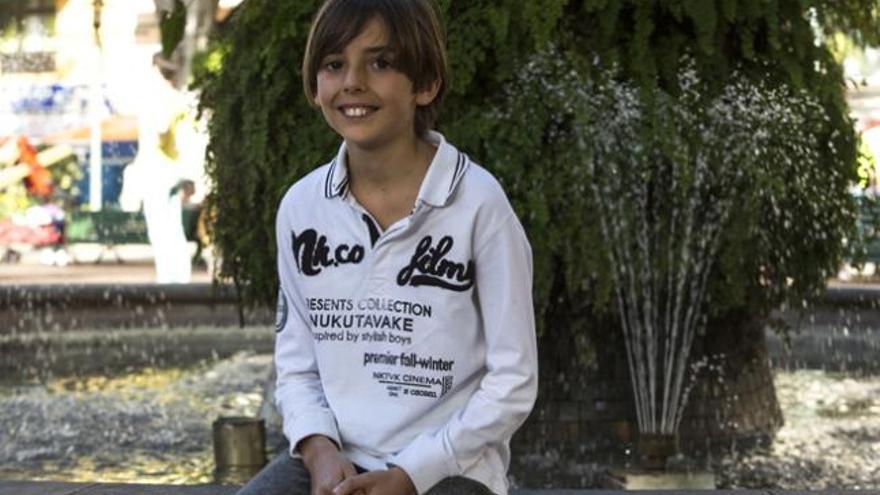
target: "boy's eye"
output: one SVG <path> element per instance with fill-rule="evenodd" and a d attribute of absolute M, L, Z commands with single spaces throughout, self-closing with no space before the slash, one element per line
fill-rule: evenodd
<path fill-rule="evenodd" d="M 393 64 L 388 60 L 384 58 L 377 58 L 373 63 L 374 67 L 381 70 L 387 69 L 393 67 Z"/>
<path fill-rule="evenodd" d="M 324 62 L 323 66 L 322 66 L 325 70 L 334 71 L 341 69 L 343 65 L 341 61 L 337 60 L 332 60 Z"/>

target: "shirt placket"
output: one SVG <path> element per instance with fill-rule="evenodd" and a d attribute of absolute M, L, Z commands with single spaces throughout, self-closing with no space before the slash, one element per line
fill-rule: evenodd
<path fill-rule="evenodd" d="M 415 216 L 423 213 L 423 208 L 421 203 L 413 209 L 412 214 L 394 223 L 386 231 L 381 231 L 375 243 L 371 245 L 371 260 L 370 273 L 366 297 L 386 297 L 390 295 L 391 288 L 395 282 L 393 251 L 391 248 L 396 240 L 405 235 Z M 380 225 L 367 210 L 360 205 L 354 197 L 349 195 L 346 200 L 358 216 L 366 216 L 378 230 Z M 397 260 L 397 265 L 403 266 L 407 260 Z"/>

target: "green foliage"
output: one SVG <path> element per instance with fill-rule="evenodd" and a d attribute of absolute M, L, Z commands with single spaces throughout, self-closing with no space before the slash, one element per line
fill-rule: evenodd
<path fill-rule="evenodd" d="M 300 67 L 310 22 L 320 1 L 274 2 L 266 0 L 249 0 L 213 43 L 212 52 L 201 60 L 215 60 L 213 67 L 197 67 L 196 87 L 202 90 L 202 107 L 211 114 L 207 171 L 215 186 L 207 201 L 217 209 L 213 233 L 223 257 L 220 276 L 234 279 L 247 303 L 272 305 L 277 291 L 274 257 L 274 217 L 280 196 L 295 180 L 332 157 L 339 141 L 303 96 L 300 80 Z M 461 125 L 451 132 L 451 140 L 465 149 L 480 149 L 480 134 L 469 127 L 485 111 L 486 94 L 499 93 L 516 68 L 521 55 L 549 42 L 565 1 L 557 0 L 539 2 L 541 7 L 523 8 L 519 0 L 490 0 L 456 2 L 438 1 L 441 12 L 449 21 L 447 25 L 451 66 L 455 77 L 442 120 Z"/>
<path fill-rule="evenodd" d="M 846 30 L 862 41 L 876 40 L 877 7 L 869 0 L 538 0 L 524 3 L 517 0 L 437 1 L 447 27 L 453 82 L 440 122 L 441 132 L 498 176 L 529 233 L 535 260 L 535 300 L 543 321 L 580 321 L 573 315 L 608 306 L 613 289 L 612 273 L 602 248 L 602 235 L 577 161 L 572 159 L 571 131 L 576 115 L 563 92 L 554 89 L 559 74 L 549 72 L 545 78 L 523 78 L 529 64 L 551 43 L 579 81 L 590 82 L 613 66 L 619 78 L 633 81 L 648 94 L 658 88 L 675 95 L 682 60 L 691 58 L 709 100 L 723 89 L 736 69 L 748 80 L 807 94 L 821 106 L 823 119 L 793 127 L 816 140 L 820 159 L 802 168 L 775 168 L 791 151 L 782 139 L 775 148 L 780 155 L 761 163 L 777 172 L 760 177 L 752 187 L 762 192 L 743 203 L 726 232 L 710 290 L 714 303 L 765 312 L 786 298 L 797 300 L 820 290 L 842 254 L 843 239 L 854 222 L 854 209 L 846 188 L 856 180 L 855 137 L 843 97 L 841 71 L 824 42 L 823 34 Z M 208 201 L 216 208 L 215 240 L 222 254 L 221 276 L 235 279 L 246 302 L 270 306 L 275 299 L 274 216 L 279 199 L 290 183 L 331 158 L 339 142 L 302 94 L 299 69 L 310 22 L 319 0 L 280 2 L 248 0 L 212 44 L 212 67 L 197 72 L 203 107 L 211 115 L 208 171 L 216 186 Z M 667 143 L 664 154 L 676 151 Z"/>
<path fill-rule="evenodd" d="M 755 273 L 766 265 L 751 266 L 753 259 L 742 249 L 727 258 L 735 264 L 718 269 L 719 253 L 727 250 L 726 233 L 733 231 L 750 240 L 751 253 L 761 253 L 759 261 L 788 276 L 770 281 L 769 269 L 759 272 L 767 283 L 760 291 L 775 301 L 774 290 L 791 290 L 785 281 L 796 278 L 822 284 L 824 277 L 811 281 L 812 272 L 796 272 L 799 261 L 790 259 L 791 252 L 801 247 L 775 232 L 762 230 L 743 235 L 740 226 L 789 226 L 805 220 L 798 233 L 813 240 L 846 236 L 848 225 L 835 220 L 842 194 L 825 194 L 824 185 L 811 174 L 824 169 L 817 140 L 827 122 L 822 109 L 810 95 L 753 81 L 737 73 L 717 92 L 707 88 L 689 60 L 679 72 L 675 91 L 654 87 L 641 89 L 611 72 L 600 72 L 590 80 L 571 70 L 561 55 L 551 53 L 541 54 L 519 74 L 526 86 L 550 88 L 562 103 L 554 114 L 571 114 L 571 124 L 560 135 L 570 151 L 564 160 L 571 174 L 564 190 L 568 198 L 586 184 L 590 193 L 573 216 L 587 223 L 600 225 L 600 237 L 591 239 L 594 249 L 603 253 L 614 289 L 614 309 L 626 341 L 627 358 L 631 366 L 640 432 L 674 433 L 678 428 L 687 399 L 684 384 L 694 337 L 706 329 L 710 311 L 715 318 L 742 309 L 743 301 L 731 295 L 751 287 L 750 277 L 733 284 L 711 273 Z M 785 200 L 807 211 L 776 206 Z M 724 295 L 705 305 L 713 290 Z M 519 92 L 511 94 L 513 102 L 526 98 Z M 772 184 L 779 187 L 759 187 L 755 184 Z"/>
<path fill-rule="evenodd" d="M 864 47 L 869 45 L 874 46 L 880 45 L 880 5 L 876 1 L 866 0 L 813 0 L 809 4 L 814 10 L 817 25 L 821 27 L 823 34 L 828 37 L 837 33 L 841 33 L 854 40 L 857 45 Z"/>
<path fill-rule="evenodd" d="M 182 0 L 175 0 L 173 12 L 163 12 L 160 21 L 160 33 L 162 49 L 162 53 L 165 58 L 169 59 L 183 38 L 185 33 L 185 29 L 187 13 L 187 9 Z"/>

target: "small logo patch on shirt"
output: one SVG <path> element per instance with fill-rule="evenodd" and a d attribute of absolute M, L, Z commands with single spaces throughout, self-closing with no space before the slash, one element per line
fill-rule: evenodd
<path fill-rule="evenodd" d="M 471 288 L 474 282 L 475 265 L 472 260 L 462 263 L 451 261 L 445 258 L 455 245 L 452 236 L 445 236 L 438 241 L 437 245 L 433 247 L 433 240 L 430 235 L 424 237 L 418 244 L 409 264 L 400 271 L 397 277 L 397 283 L 401 286 L 432 286 L 454 291 L 462 292 Z"/>
<path fill-rule="evenodd" d="M 314 276 L 320 274 L 324 268 L 339 266 L 345 264 L 358 264 L 363 260 L 365 253 L 364 247 L 356 244 L 351 246 L 342 243 L 334 248 L 328 245 L 326 236 L 320 234 L 314 229 L 308 229 L 298 234 L 291 230 L 292 248 L 294 257 L 298 270 L 306 276 Z"/>
<path fill-rule="evenodd" d="M 288 308 L 287 299 L 283 291 L 283 289 L 279 288 L 276 309 L 276 316 L 275 327 L 276 333 L 281 332 L 284 328 L 286 324 L 288 316 Z"/>

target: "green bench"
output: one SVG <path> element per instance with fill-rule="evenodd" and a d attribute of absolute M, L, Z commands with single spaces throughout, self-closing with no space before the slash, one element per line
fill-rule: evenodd
<path fill-rule="evenodd" d="M 97 211 L 74 211 L 68 217 L 65 227 L 65 244 L 84 243 L 92 243 L 99 244 L 104 248 L 95 263 L 99 264 L 106 252 L 112 251 L 118 263 L 124 263 L 116 250 L 116 246 L 128 244 L 149 244 L 146 221 L 142 212 L 133 212 L 111 209 Z M 193 260 L 200 259 L 203 246 L 197 232 L 198 222 L 201 208 L 183 208 L 182 213 L 182 220 L 185 234 L 188 241 L 196 242 L 197 249 Z"/>

